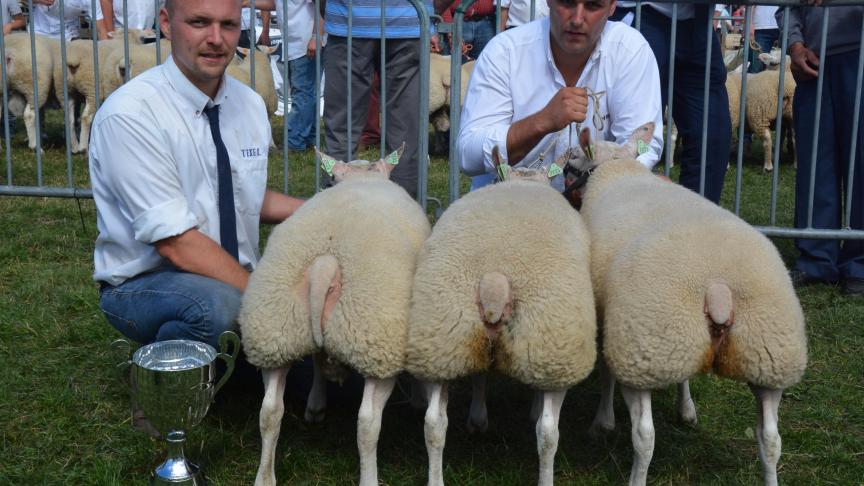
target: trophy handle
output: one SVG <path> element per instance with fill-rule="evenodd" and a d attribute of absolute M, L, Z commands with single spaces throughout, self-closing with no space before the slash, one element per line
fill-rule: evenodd
<path fill-rule="evenodd" d="M 235 366 L 235 360 L 240 348 L 240 341 L 238 335 L 231 331 L 226 331 L 221 334 L 219 341 L 220 347 L 220 351 L 216 356 L 226 362 L 226 368 L 225 372 L 213 391 L 214 396 L 218 392 L 232 374 Z"/>
<path fill-rule="evenodd" d="M 118 362 L 116 365 L 118 376 L 121 382 L 125 383 L 127 387 L 131 388 L 130 375 L 125 372 L 132 364 L 133 345 L 125 339 L 118 339 L 109 344 L 112 351 L 119 356 L 123 356 L 123 360 Z"/>

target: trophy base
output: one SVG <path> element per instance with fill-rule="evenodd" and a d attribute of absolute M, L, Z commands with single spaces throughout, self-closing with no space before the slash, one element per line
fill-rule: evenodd
<path fill-rule="evenodd" d="M 159 486 L 164 485 L 176 486 L 180 485 L 187 486 L 204 486 L 206 482 L 198 466 L 186 460 L 183 451 L 183 442 L 185 442 L 185 433 L 182 431 L 175 430 L 168 433 L 167 439 L 168 447 L 168 456 L 166 460 L 153 471 L 151 472 L 150 483 L 151 486 Z"/>

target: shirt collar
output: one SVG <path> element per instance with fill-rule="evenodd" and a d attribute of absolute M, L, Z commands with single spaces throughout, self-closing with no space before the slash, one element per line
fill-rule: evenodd
<path fill-rule="evenodd" d="M 554 75 L 555 80 L 563 86 L 564 82 L 563 77 L 555 62 L 551 49 L 551 41 L 550 16 L 541 20 L 543 23 L 543 39 L 545 46 L 547 61 L 549 68 Z M 588 70 L 591 65 L 596 63 L 600 58 L 605 45 L 604 41 L 606 33 L 610 26 L 608 18 L 597 44 L 583 70 L 583 74 Z"/>
<path fill-rule="evenodd" d="M 209 96 L 204 93 L 199 89 L 186 77 L 173 60 L 173 56 L 169 56 L 164 64 L 167 78 L 169 82 L 183 100 L 189 103 L 195 110 L 196 114 L 200 114 L 204 108 L 213 105 L 221 105 L 227 98 L 226 88 L 227 82 L 227 78 L 224 74 L 215 98 L 211 100 Z"/>

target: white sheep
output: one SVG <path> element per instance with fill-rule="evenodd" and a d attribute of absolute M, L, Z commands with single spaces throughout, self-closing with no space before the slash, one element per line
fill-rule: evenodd
<path fill-rule="evenodd" d="M 417 255 L 431 228 L 422 209 L 404 190 L 387 178 L 405 146 L 374 164 L 358 160 L 346 165 L 320 153 L 325 168 L 331 165 L 337 184 L 315 195 L 290 218 L 274 229 L 259 265 L 250 277 L 238 320 L 248 361 L 263 369 L 265 389 L 260 418 L 262 441 L 261 460 L 255 485 L 275 485 L 274 458 L 284 406 L 282 400 L 287 372 L 291 362 L 321 350 L 334 360 L 349 365 L 367 378 L 358 417 L 358 442 L 361 470 L 360 485 L 377 485 L 376 450 L 382 411 L 404 364 L 412 283 Z"/>
<path fill-rule="evenodd" d="M 425 434 L 429 460 L 429 485 L 442 485 L 442 458 L 448 420 L 446 381 L 495 369 L 543 391 L 542 414 L 536 426 L 540 464 L 540 484 L 547 485 L 553 482 L 553 464 L 558 442 L 558 418 L 566 390 L 586 377 L 594 365 L 596 354 L 596 327 L 588 264 L 588 239 L 579 215 L 558 192 L 549 186 L 547 172 L 522 168 L 510 170 L 511 180 L 470 193 L 451 205 L 439 220 L 421 252 L 414 281 L 406 370 L 420 379 L 432 383 L 425 421 Z"/>
<path fill-rule="evenodd" d="M 125 82 L 126 74 L 125 47 L 122 42 L 113 41 L 116 43 L 110 45 L 103 68 L 101 59 L 102 43 L 100 43 L 100 68 L 105 78 L 101 84 L 101 97 L 106 98 Z M 145 44 L 137 44 L 129 43 L 129 71 L 128 75 L 130 79 L 157 65 L 157 49 L 155 43 Z M 160 63 L 164 62 L 171 54 L 171 42 L 166 39 L 160 39 L 159 56 Z"/>
<path fill-rule="evenodd" d="M 268 115 L 274 114 L 277 108 L 277 98 L 275 85 L 272 72 L 270 66 L 269 55 L 275 51 L 276 47 L 267 47 L 259 45 L 254 51 L 255 61 L 255 86 L 254 90 L 263 98 L 266 106 Z M 228 66 L 226 71 L 228 75 L 251 87 L 251 63 L 249 59 L 249 49 L 242 48 L 238 48 L 238 52 L 243 53 L 244 58 L 237 56 Z"/>
<path fill-rule="evenodd" d="M 747 129 L 763 138 L 763 171 L 773 171 L 773 149 L 771 127 L 776 122 L 779 79 L 779 66 L 780 62 L 779 49 L 770 54 L 762 53 L 758 56 L 766 66 L 766 70 L 756 74 L 748 75 L 747 82 L 746 118 Z M 794 148 L 794 135 L 792 131 L 792 106 L 796 84 L 789 69 L 790 63 L 786 62 L 783 91 L 783 125 L 786 135 L 793 145 L 792 149 L 795 167 L 797 167 L 797 155 Z M 737 132 L 740 116 L 741 77 L 740 71 L 728 73 L 726 84 L 729 102 L 729 109 L 733 134 Z"/>
<path fill-rule="evenodd" d="M 2 88 L 7 90 L 8 108 L 11 113 L 24 119 L 28 140 L 28 147 L 34 151 L 37 145 L 36 128 L 36 111 L 42 109 L 52 94 L 57 74 L 61 72 L 58 65 L 55 70 L 55 52 L 59 52 L 59 41 L 35 34 L 35 51 L 31 51 L 31 41 L 30 34 L 22 32 L 9 34 L 4 37 L 4 45 L 6 56 L 7 85 Z M 36 70 L 37 88 L 34 93 L 32 63 L 34 53 L 36 60 Z"/>
<path fill-rule="evenodd" d="M 603 339 L 603 356 L 610 372 L 619 382 L 631 416 L 634 459 L 629 484 L 645 484 L 654 445 L 654 430 L 651 415 L 650 390 L 679 383 L 679 411 L 685 420 L 695 422 L 695 410 L 686 385 L 691 377 L 706 371 L 748 383 L 758 402 L 757 437 L 766 485 L 776 485 L 776 466 L 782 445 L 777 429 L 777 412 L 782 390 L 799 382 L 806 366 L 807 348 L 802 310 L 778 252 L 768 239 L 736 216 L 680 186 L 664 181 L 635 160 L 622 159 L 603 163 L 578 161 L 579 168 L 595 165 L 583 199 L 582 213 L 591 238 L 591 272 Z M 614 380 L 601 376 L 603 396 L 593 428 L 611 428 L 615 423 L 610 401 Z"/>
<path fill-rule="evenodd" d="M 451 56 L 445 56 L 435 53 L 430 53 L 430 60 L 429 107 L 430 121 L 434 129 L 433 140 L 429 144 L 434 147 L 429 152 L 436 153 L 446 153 L 448 149 L 443 146 L 445 142 L 442 134 L 446 133 L 450 127 L 449 111 L 450 106 L 451 68 Z M 461 72 L 461 99 L 463 103 L 475 62 L 473 60 L 462 64 Z"/>

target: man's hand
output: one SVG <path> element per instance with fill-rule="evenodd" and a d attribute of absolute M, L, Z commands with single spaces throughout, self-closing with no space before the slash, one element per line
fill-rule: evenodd
<path fill-rule="evenodd" d="M 430 52 L 435 53 L 440 53 L 441 51 L 441 47 L 439 38 L 438 34 L 437 34 L 430 36 Z"/>
<path fill-rule="evenodd" d="M 581 123 L 586 119 L 588 106 L 588 97 L 586 88 L 570 87 L 565 87 L 558 91 L 540 113 L 544 127 L 548 133 L 560 130 L 573 122 Z"/>
<path fill-rule="evenodd" d="M 790 69 L 796 82 L 803 82 L 814 78 L 818 76 L 818 69 L 820 61 L 817 55 L 810 49 L 800 42 L 795 42 L 789 49 L 791 61 Z"/>
<path fill-rule="evenodd" d="M 306 56 L 310 58 L 314 58 L 316 56 L 317 50 L 317 45 L 315 37 L 313 36 L 307 44 L 306 55 Z"/>

